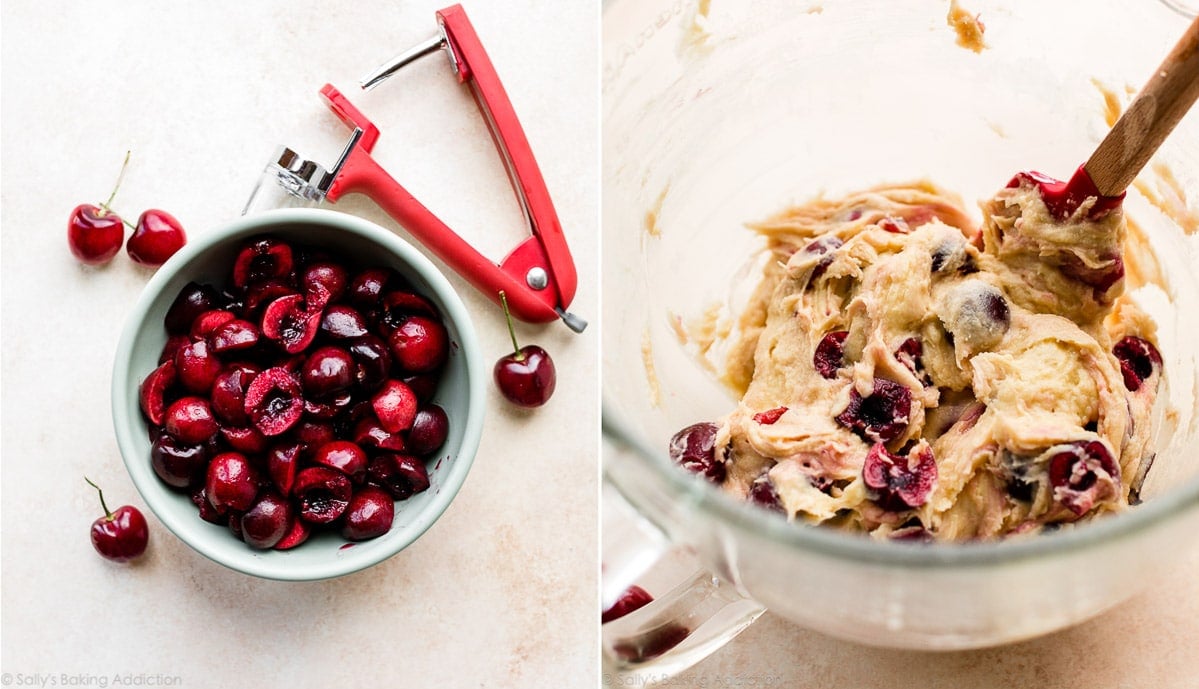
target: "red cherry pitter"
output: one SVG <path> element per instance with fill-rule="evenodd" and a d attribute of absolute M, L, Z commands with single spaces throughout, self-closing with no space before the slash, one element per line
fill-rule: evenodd
<path fill-rule="evenodd" d="M 474 286 L 498 304 L 503 291 L 513 316 L 528 322 L 549 322 L 559 318 L 575 332 L 582 332 L 588 323 L 567 310 L 578 286 L 575 267 L 550 195 L 515 111 L 490 60 L 461 5 L 454 5 L 435 13 L 441 31 L 436 36 L 384 64 L 361 81 L 362 88 L 371 89 L 414 60 L 444 49 L 458 81 L 469 86 L 502 158 L 532 234 L 497 264 L 484 256 L 422 204 L 372 158 L 371 151 L 379 136 L 379 129 L 337 89 L 327 83 L 319 92 L 329 107 L 353 132 L 334 166 L 328 170 L 283 146 L 268 168 L 266 176 L 274 179 L 287 193 L 309 204 L 336 203 L 346 194 L 359 193 L 368 196 L 418 240 Z M 254 206 L 261 184 L 246 207 Z"/>

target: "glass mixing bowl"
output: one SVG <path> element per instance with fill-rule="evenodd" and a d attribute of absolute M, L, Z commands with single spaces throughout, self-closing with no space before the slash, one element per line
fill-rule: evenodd
<path fill-rule="evenodd" d="M 1119 0 L 1049 3 L 961 0 L 986 23 L 986 49 L 977 54 L 957 45 L 945 18 L 950 4 L 915 0 L 688 2 L 675 0 L 609 0 L 603 13 L 604 271 L 604 605 L 633 583 L 647 584 L 657 601 L 604 627 L 605 669 L 661 679 L 714 651 L 765 608 L 817 631 L 868 644 L 915 649 L 966 649 L 1030 638 L 1087 619 L 1150 584 L 1194 538 L 1199 522 L 1199 366 L 1199 239 L 1195 201 L 1170 209 L 1170 194 L 1199 197 L 1199 111 L 1184 119 L 1126 200 L 1126 212 L 1142 228 L 1161 270 L 1130 281 L 1138 301 L 1156 318 L 1168 381 L 1159 398 L 1157 457 L 1137 508 L 1075 528 L 1019 540 L 927 546 L 884 542 L 791 522 L 735 502 L 671 465 L 665 449 L 672 434 L 689 423 L 723 417 L 737 402 L 706 364 L 678 336 L 676 328 L 716 305 L 734 314 L 755 277 L 751 264 L 763 244 L 745 225 L 822 192 L 834 195 L 881 183 L 928 178 L 956 191 L 970 203 L 987 198 L 1019 170 L 1035 169 L 1065 178 L 1086 158 L 1108 129 L 1100 85 L 1126 104 L 1190 22 L 1162 3 Z M 681 550 L 698 563 L 698 572 L 676 565 Z"/>

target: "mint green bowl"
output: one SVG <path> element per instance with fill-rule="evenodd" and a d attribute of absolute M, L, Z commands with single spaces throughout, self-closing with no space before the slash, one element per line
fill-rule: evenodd
<path fill-rule="evenodd" d="M 396 554 L 422 535 L 447 508 L 464 481 L 476 454 L 483 425 L 486 375 L 472 322 L 457 294 L 439 270 L 409 243 L 374 223 L 349 215 L 321 209 L 278 209 L 242 218 L 196 237 L 154 274 L 130 313 L 117 348 L 112 387 L 113 420 L 118 444 L 129 474 L 148 507 L 168 529 L 197 552 L 233 570 L 264 578 L 296 581 L 332 578 L 370 567 Z M 139 384 L 155 366 L 167 336 L 163 324 L 164 315 L 181 288 L 190 281 L 224 285 L 237 251 L 247 238 L 265 234 L 332 251 L 361 266 L 389 265 L 405 277 L 440 309 L 452 343 L 446 370 L 433 401 L 445 409 L 449 419 L 449 435 L 443 448 L 429 463 L 431 488 L 397 504 L 392 528 L 386 535 L 349 546 L 335 533 L 321 533 L 292 551 L 255 550 L 233 537 L 225 527 L 202 521 L 187 494 L 173 490 L 158 479 L 151 466 L 147 422 L 139 410 Z"/>

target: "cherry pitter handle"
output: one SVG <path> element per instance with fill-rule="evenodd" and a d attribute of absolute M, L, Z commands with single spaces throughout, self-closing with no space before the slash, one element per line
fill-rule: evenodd
<path fill-rule="evenodd" d="M 268 166 L 264 178 L 274 180 L 296 202 L 307 205 L 338 202 L 345 194 L 358 193 L 368 196 L 418 240 L 474 286 L 498 304 L 503 291 L 513 316 L 527 322 L 549 322 L 559 318 L 575 332 L 582 332 L 588 323 L 566 310 L 576 293 L 577 275 L 555 208 L 523 129 L 496 72 L 462 6 L 455 5 L 435 13 L 440 30 L 436 36 L 378 67 L 360 82 L 363 89 L 371 89 L 414 60 L 444 49 L 458 82 L 468 85 L 494 139 L 532 234 L 497 264 L 484 256 L 423 205 L 372 158 L 371 151 L 379 136 L 379 129 L 339 91 L 328 83 L 319 91 L 328 106 L 352 131 L 350 139 L 332 168 L 327 169 L 283 147 Z M 247 206 L 247 210 L 262 193 L 261 182 Z"/>

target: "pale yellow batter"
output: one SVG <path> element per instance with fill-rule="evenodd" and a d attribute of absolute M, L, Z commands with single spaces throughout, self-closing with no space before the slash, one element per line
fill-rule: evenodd
<path fill-rule="evenodd" d="M 1151 412 L 1162 369 L 1151 320 L 1123 293 L 1124 218 L 1120 209 L 1092 220 L 1089 201 L 1066 221 L 1053 220 L 1032 183 L 1004 189 L 985 205 L 981 231 L 972 224 L 956 197 L 928 183 L 874 189 L 841 199 L 813 201 L 755 226 L 767 239 L 772 258 L 742 319 L 726 377 L 744 393 L 738 407 L 718 423 L 707 445 L 717 466 L 706 474 L 729 491 L 797 519 L 867 531 L 876 536 L 957 540 L 1031 531 L 1125 508 L 1150 451 Z"/>

